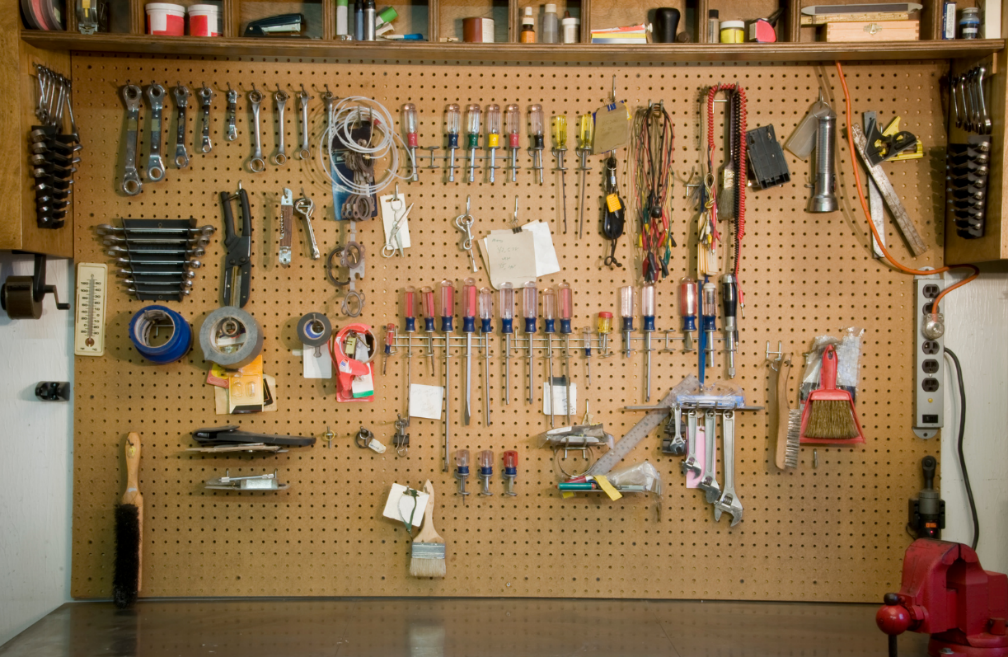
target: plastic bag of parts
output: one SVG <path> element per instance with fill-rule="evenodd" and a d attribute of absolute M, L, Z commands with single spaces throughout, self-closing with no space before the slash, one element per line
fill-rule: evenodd
<path fill-rule="evenodd" d="M 856 404 L 861 350 L 861 339 L 865 330 L 857 327 L 849 327 L 840 338 L 828 335 L 817 337 L 814 341 L 812 350 L 805 354 L 805 368 L 800 389 L 799 409 L 803 409 L 805 402 L 812 391 L 821 387 L 821 367 L 823 352 L 827 346 L 833 345 L 837 355 L 837 387 L 848 391 Z"/>
<path fill-rule="evenodd" d="M 662 493 L 662 482 L 658 470 L 648 460 L 641 463 L 610 471 L 606 476 L 609 482 L 618 488 L 628 486 L 640 487 L 644 490 L 629 492 L 650 492 L 660 498 Z"/>
<path fill-rule="evenodd" d="M 676 404 L 680 406 L 728 408 L 740 407 L 745 405 L 744 395 L 741 387 L 733 383 L 716 381 L 702 385 L 695 375 L 690 374 L 679 384 L 674 388 Z"/>
<path fill-rule="evenodd" d="M 550 430 L 538 436 L 538 446 L 542 448 L 548 446 L 555 449 L 579 449 L 605 446 L 612 450 L 614 442 L 613 436 L 605 432 L 603 425 L 600 423 L 591 425 L 576 425 Z"/>

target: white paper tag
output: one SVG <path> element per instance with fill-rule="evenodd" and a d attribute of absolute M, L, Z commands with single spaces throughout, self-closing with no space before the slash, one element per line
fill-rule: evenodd
<path fill-rule="evenodd" d="M 391 232 L 397 216 L 391 205 L 391 201 L 395 195 L 380 196 L 381 210 L 385 240 L 385 244 L 390 244 L 398 250 L 398 241 L 394 239 Z M 401 221 L 399 235 L 403 248 L 409 248 L 411 245 L 408 224 L 408 216 Z M 408 205 L 404 205 L 401 212 L 405 215 Z M 405 203 L 405 198 L 401 196 L 403 203 Z"/>
<path fill-rule="evenodd" d="M 332 361 L 326 349 L 322 348 L 318 348 L 318 355 L 316 355 L 316 348 L 307 345 L 303 345 L 302 353 L 303 365 L 303 378 L 308 379 L 328 379 L 332 378 Z"/>
<path fill-rule="evenodd" d="M 541 221 L 535 221 L 522 226 L 522 230 L 532 233 L 534 238 L 536 271 L 537 278 L 560 272 L 560 267 L 553 243 L 549 226 Z"/>
<path fill-rule="evenodd" d="M 355 376 L 351 381 L 351 388 L 354 398 L 369 396 L 373 394 L 374 388 L 373 378 L 370 369 L 367 374 L 360 376 Z"/>
<path fill-rule="evenodd" d="M 544 414 L 551 415 L 551 398 L 555 405 L 557 415 L 568 413 L 567 408 L 567 389 L 566 385 L 557 385 L 553 388 L 547 381 L 544 384 L 543 404 Z M 572 415 L 576 414 L 577 402 L 577 390 L 575 381 L 570 383 L 570 408 L 569 413 Z"/>
<path fill-rule="evenodd" d="M 492 287 L 499 290 L 503 283 L 510 282 L 515 289 L 536 278 L 537 270 L 535 251 L 535 234 L 530 235 L 524 231 L 516 234 L 509 230 L 501 231 L 493 231 L 485 238 L 479 241 L 485 265 L 490 277 Z"/>
<path fill-rule="evenodd" d="M 413 499 L 412 495 L 404 497 L 407 488 L 399 484 L 393 483 L 383 511 L 383 516 L 401 523 L 408 522 L 415 528 L 421 525 L 424 517 L 424 513 L 429 497 L 427 493 L 417 490 L 416 509 L 413 508 Z M 412 514 L 412 522 L 409 521 Z"/>
<path fill-rule="evenodd" d="M 435 420 L 441 420 L 444 392 L 444 388 L 440 386 L 431 386 L 420 384 L 411 384 L 409 394 L 409 416 Z"/>

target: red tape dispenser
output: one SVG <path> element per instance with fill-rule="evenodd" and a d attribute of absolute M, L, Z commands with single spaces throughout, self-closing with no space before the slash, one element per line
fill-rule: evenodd
<path fill-rule="evenodd" d="M 821 387 L 810 394 L 804 408 L 801 424 L 800 444 L 837 445 L 851 445 L 865 442 L 864 436 L 850 392 L 836 387 L 838 358 L 833 345 L 828 345 L 824 351 L 822 359 L 821 378 Z"/>
<path fill-rule="evenodd" d="M 329 344 L 329 351 L 334 368 L 337 373 L 337 402 L 372 402 L 374 398 L 374 373 L 372 361 L 377 351 L 377 341 L 369 326 L 362 324 L 350 324 L 331 337 Z"/>

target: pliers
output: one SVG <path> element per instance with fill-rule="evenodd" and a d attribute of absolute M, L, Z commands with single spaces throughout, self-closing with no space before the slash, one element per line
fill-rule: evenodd
<path fill-rule="evenodd" d="M 232 195 L 227 192 L 221 192 L 220 197 L 223 209 L 226 235 L 223 243 L 227 250 L 224 264 L 223 305 L 235 305 L 243 308 L 248 301 L 250 294 L 251 272 L 251 212 L 247 193 L 239 184 L 238 195 Z M 242 228 L 241 235 L 236 234 L 231 202 L 235 197 L 240 200 L 242 216 Z M 240 281 L 240 290 L 237 303 L 233 303 L 233 294 L 234 278 L 237 271 Z"/>

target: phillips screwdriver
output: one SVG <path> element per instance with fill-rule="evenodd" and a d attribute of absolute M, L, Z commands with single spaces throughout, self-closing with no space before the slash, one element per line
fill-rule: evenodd
<path fill-rule="evenodd" d="M 529 281 L 523 288 L 522 300 L 523 304 L 523 314 L 525 322 L 525 330 L 528 341 L 528 404 L 534 404 L 534 373 L 533 362 L 534 336 L 536 332 L 536 323 L 538 307 L 538 291 L 534 281 Z"/>
<path fill-rule="evenodd" d="M 682 329 L 684 336 L 683 343 L 684 341 L 683 350 L 687 352 L 695 349 L 693 337 L 693 332 L 696 331 L 696 324 L 698 295 L 697 282 L 688 276 L 682 279 L 680 286 L 680 312 L 682 319 Z"/>
<path fill-rule="evenodd" d="M 412 181 L 418 181 L 418 173 L 416 163 L 416 151 L 418 144 L 418 130 L 417 111 L 414 103 L 406 103 L 402 106 L 401 113 L 402 127 L 406 135 L 406 144 L 410 154 L 410 160 L 412 167 Z"/>
<path fill-rule="evenodd" d="M 657 290 L 653 284 L 649 284 L 642 287 L 641 301 L 643 324 L 642 330 L 645 338 L 644 343 L 646 367 L 645 401 L 650 401 L 651 391 L 651 337 L 655 327 L 656 301 Z"/>
<path fill-rule="evenodd" d="M 543 123 L 544 119 L 542 106 L 539 104 L 532 104 L 529 109 L 529 128 L 530 148 L 533 152 L 533 164 L 532 168 L 538 172 L 538 181 L 541 186 L 543 183 L 543 173 L 542 152 L 544 148 L 544 128 Z"/>
<path fill-rule="evenodd" d="M 583 347 L 586 360 L 587 370 L 587 385 L 590 386 L 591 382 L 591 374 L 590 367 L 592 352 L 592 335 L 589 328 L 583 328 Z"/>
<path fill-rule="evenodd" d="M 412 335 L 416 330 L 416 320 L 415 316 L 416 298 L 416 293 L 415 288 L 411 286 L 407 286 L 404 291 L 404 296 L 403 303 L 405 322 L 404 332 L 406 333 L 407 341 L 407 352 L 406 356 L 407 364 L 407 382 L 406 386 L 407 400 L 407 415 L 409 407 L 409 396 L 411 384 L 411 345 Z"/>
<path fill-rule="evenodd" d="M 466 336 L 466 370 L 465 393 L 465 404 L 463 420 L 465 426 L 470 425 L 471 413 L 471 361 L 472 335 L 475 330 L 475 319 L 477 300 L 477 291 L 474 279 L 469 278 L 464 281 L 463 290 L 463 331 Z"/>
<path fill-rule="evenodd" d="M 496 104 L 489 104 L 486 109 L 486 127 L 487 133 L 484 147 L 490 151 L 489 176 L 489 183 L 495 183 L 495 151 L 500 145 L 501 123 L 501 117 L 500 106 Z"/>
<path fill-rule="evenodd" d="M 565 280 L 557 287 L 557 294 L 559 306 L 560 330 L 564 337 L 564 374 L 566 391 L 565 404 L 566 422 L 569 426 L 571 420 L 570 386 L 571 382 L 570 362 L 569 355 L 572 313 L 572 288 Z"/>
<path fill-rule="evenodd" d="M 563 224 L 563 233 L 567 233 L 566 197 L 565 176 L 566 168 L 564 165 L 564 156 L 567 150 L 567 121 L 565 116 L 560 115 L 552 117 L 552 134 L 554 145 L 554 153 L 557 159 L 557 167 L 561 174 L 562 190 Z"/>
<path fill-rule="evenodd" d="M 384 358 L 382 370 L 382 375 L 386 375 L 388 361 L 390 357 L 395 351 L 396 327 L 394 323 L 388 323 L 386 326 L 386 330 L 384 350 Z"/>
<path fill-rule="evenodd" d="M 447 106 L 445 117 L 445 129 L 447 136 L 447 143 L 449 152 L 448 167 L 448 178 L 449 182 L 454 182 L 455 170 L 455 152 L 458 147 L 458 140 L 460 128 L 460 108 L 458 104 L 451 103 Z"/>
<path fill-rule="evenodd" d="M 517 474 L 517 462 L 518 458 L 517 451 L 513 450 L 506 450 L 503 454 L 504 477 L 507 483 L 507 488 L 504 495 L 513 496 L 517 495 L 514 491 L 514 485 Z"/>
<path fill-rule="evenodd" d="M 633 289 L 631 285 L 621 287 L 620 292 L 620 309 L 622 320 L 622 328 L 624 352 L 624 357 L 629 358 L 632 352 L 631 343 L 633 330 L 634 300 Z"/>
<path fill-rule="evenodd" d="M 600 341 L 600 357 L 605 358 L 609 357 L 611 354 L 608 349 L 608 336 L 612 329 L 612 323 L 613 315 L 609 312 L 601 311 L 598 315 L 598 320 L 597 324 Z"/>
<path fill-rule="evenodd" d="M 546 337 L 548 368 L 549 393 L 551 428 L 555 426 L 555 404 L 556 396 L 554 393 L 555 388 L 553 375 L 552 350 L 552 336 L 555 331 L 555 309 L 556 297 L 553 289 L 548 287 L 543 290 L 542 299 L 544 322 L 544 333 Z"/>
<path fill-rule="evenodd" d="M 723 330 L 725 335 L 726 345 L 725 349 L 728 357 L 728 378 L 733 378 L 735 374 L 735 357 L 737 346 L 737 303 L 738 297 L 735 277 L 731 274 L 724 274 L 722 278 L 722 289 L 721 287 L 723 310 Z"/>
<path fill-rule="evenodd" d="M 702 329 L 705 334 L 705 343 L 706 367 L 713 367 L 714 349 L 713 345 L 716 328 L 716 287 L 714 283 L 708 280 L 704 284 L 702 290 L 702 299 L 701 313 Z"/>
<path fill-rule="evenodd" d="M 511 282 L 503 283 L 499 292 L 499 314 L 501 321 L 501 331 L 505 339 L 505 347 L 503 355 L 505 379 L 503 403 L 508 405 L 510 396 L 510 340 L 513 333 L 514 299 L 514 291 Z"/>
<path fill-rule="evenodd" d="M 580 240 L 583 236 L 586 172 L 592 170 L 587 165 L 587 156 L 591 153 L 593 138 L 593 119 L 591 114 L 585 114 L 580 117 L 579 123 L 578 144 L 577 150 L 580 160 L 579 169 L 581 176 L 580 184 L 581 188 L 581 201 L 579 209 L 579 232 L 578 237 Z"/>
<path fill-rule="evenodd" d="M 468 182 L 474 182 L 474 177 L 476 153 L 481 130 L 481 107 L 477 104 L 471 104 L 467 107 L 466 114 L 467 142 L 466 146 L 469 152 L 469 167 Z"/>
<path fill-rule="evenodd" d="M 482 450 L 479 454 L 479 463 L 480 469 L 479 474 L 482 484 L 482 489 L 479 494 L 482 496 L 491 496 L 493 495 L 489 488 L 493 473 L 494 453 L 490 450 Z"/>
<path fill-rule="evenodd" d="M 450 448 L 450 400 L 451 396 L 450 373 L 450 340 L 453 329 L 454 299 L 454 289 L 451 281 L 443 280 L 441 284 L 439 297 L 441 322 L 441 329 L 445 334 L 445 446 L 444 471 L 448 472 Z"/>
<path fill-rule="evenodd" d="M 493 332 L 492 326 L 493 294 L 490 288 L 484 287 L 480 289 L 478 302 L 485 359 L 484 377 L 485 423 L 488 427 L 491 423 L 491 406 L 489 390 L 490 362 L 490 348 L 489 337 Z"/>
<path fill-rule="evenodd" d="M 432 377 L 435 376 L 434 351 L 435 313 L 434 293 L 431 287 L 424 286 L 421 290 L 421 299 L 425 330 L 428 335 L 428 355 L 430 362 Z"/>
<path fill-rule="evenodd" d="M 511 182 L 516 181 L 516 176 L 518 168 L 518 152 L 520 149 L 520 138 L 521 114 L 519 106 L 515 104 L 509 104 L 505 110 L 505 129 L 508 135 L 509 143 L 508 143 L 511 153 Z"/>

